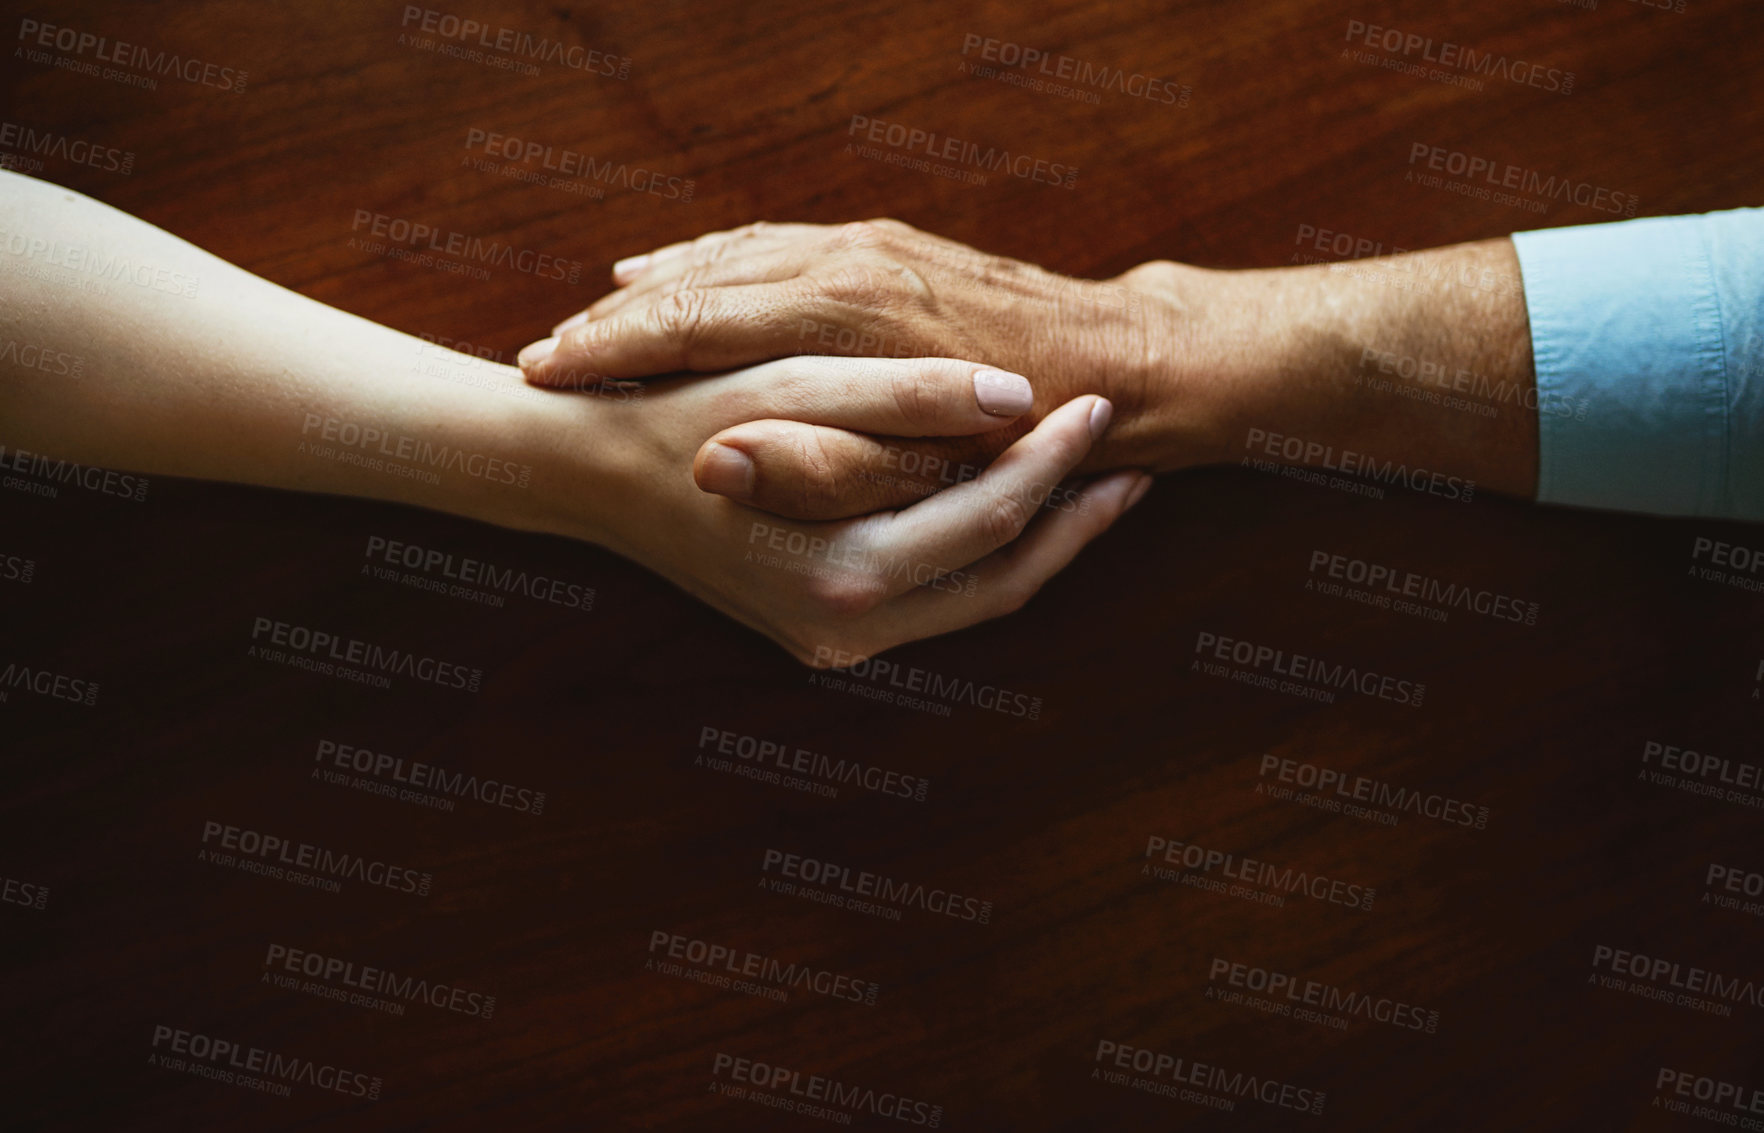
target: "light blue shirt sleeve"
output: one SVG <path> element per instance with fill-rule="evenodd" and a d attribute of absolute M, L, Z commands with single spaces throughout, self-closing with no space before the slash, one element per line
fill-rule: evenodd
<path fill-rule="evenodd" d="M 1513 238 L 1520 262 L 1536 370 L 1540 437 L 1539 502 L 1671 515 L 1700 515 L 1764 521 L 1764 208 L 1516 233 Z"/>

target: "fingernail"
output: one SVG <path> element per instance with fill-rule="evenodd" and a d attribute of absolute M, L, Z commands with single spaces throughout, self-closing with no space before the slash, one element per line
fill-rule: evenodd
<path fill-rule="evenodd" d="M 1033 405 L 1033 390 L 1028 380 L 1018 375 L 994 369 L 981 369 L 973 375 L 975 395 L 980 408 L 987 414 L 1004 417 L 1016 417 L 1028 411 Z"/>
<path fill-rule="evenodd" d="M 553 336 L 560 336 L 569 330 L 581 325 L 587 321 L 589 314 L 585 311 L 581 311 L 553 327 Z"/>
<path fill-rule="evenodd" d="M 647 267 L 651 257 L 648 253 L 629 257 L 616 262 L 613 267 L 613 275 L 616 280 L 621 280 L 639 273 Z"/>
<path fill-rule="evenodd" d="M 1149 475 L 1142 475 L 1136 485 L 1131 489 L 1123 506 L 1123 512 L 1135 506 L 1146 493 L 1152 484 L 1153 477 Z"/>
<path fill-rule="evenodd" d="M 554 336 L 533 343 L 522 349 L 517 358 L 519 365 L 523 368 L 529 367 L 542 362 L 553 353 L 559 342 L 559 338 Z"/>
<path fill-rule="evenodd" d="M 1089 416 L 1089 428 L 1093 441 L 1100 439 L 1108 427 L 1112 417 L 1112 404 L 1105 398 L 1098 397 Z"/>
<path fill-rule="evenodd" d="M 719 443 L 712 445 L 701 463 L 699 484 L 702 489 L 740 500 L 751 499 L 754 487 L 755 471 L 752 460 L 741 450 Z"/>

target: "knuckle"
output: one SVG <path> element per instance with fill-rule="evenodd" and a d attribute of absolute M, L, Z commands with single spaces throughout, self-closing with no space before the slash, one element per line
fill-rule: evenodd
<path fill-rule="evenodd" d="M 682 268 L 678 275 L 660 288 L 663 295 L 673 295 L 683 291 L 702 291 L 714 286 L 718 261 L 723 253 L 717 250 L 707 252 L 700 258 Z"/>
<path fill-rule="evenodd" d="M 1015 613 L 1023 609 L 1039 590 L 1039 585 L 1015 583 L 1003 588 L 999 596 L 999 610 L 1001 616 Z"/>
<path fill-rule="evenodd" d="M 731 253 L 733 247 L 738 241 L 740 235 L 738 231 L 732 240 L 729 235 L 714 233 L 695 238 L 688 253 L 683 260 L 681 277 L 700 277 L 706 269 L 722 263 Z"/>
<path fill-rule="evenodd" d="M 1012 541 L 1020 534 L 1031 518 L 1031 510 L 1027 502 L 1015 493 L 999 493 L 991 496 L 983 506 L 980 521 L 987 536 L 995 545 L 1002 546 Z"/>
<path fill-rule="evenodd" d="M 836 463 L 827 451 L 818 434 L 797 444 L 794 501 L 803 516 L 817 516 L 830 513 L 841 499 L 843 481 Z"/>
<path fill-rule="evenodd" d="M 854 250 L 867 250 L 880 248 L 887 243 L 890 233 L 888 229 L 874 221 L 853 221 L 842 225 L 835 231 L 834 242 L 837 247 Z"/>
<path fill-rule="evenodd" d="M 876 609 L 883 599 L 883 589 L 878 580 L 858 572 L 839 572 L 811 578 L 808 589 L 811 600 L 828 616 L 839 621 L 848 621 L 862 616 Z"/>
<path fill-rule="evenodd" d="M 1050 444 L 1048 451 L 1057 464 L 1053 470 L 1056 479 L 1067 474 L 1082 461 L 1094 443 L 1090 437 L 1087 423 L 1081 428 L 1073 430 L 1071 434 L 1059 437 Z"/>
<path fill-rule="evenodd" d="M 658 329 L 662 336 L 678 345 L 683 350 L 688 350 L 697 342 L 704 331 L 707 318 L 707 304 L 705 294 L 697 290 L 680 290 L 672 293 L 652 308 Z"/>
<path fill-rule="evenodd" d="M 1181 272 L 1181 266 L 1173 261 L 1165 259 L 1146 261 L 1124 272 L 1119 279 L 1130 284 L 1156 286 L 1171 284 Z"/>
<path fill-rule="evenodd" d="M 943 386 L 939 375 L 927 369 L 916 367 L 910 370 L 896 371 L 892 387 L 896 406 L 903 419 L 910 425 L 916 427 L 931 426 L 938 420 Z"/>
<path fill-rule="evenodd" d="M 822 294 L 833 301 L 861 308 L 873 308 L 881 305 L 891 291 L 898 278 L 897 273 L 861 262 L 857 263 L 844 263 L 822 275 L 819 281 Z"/>

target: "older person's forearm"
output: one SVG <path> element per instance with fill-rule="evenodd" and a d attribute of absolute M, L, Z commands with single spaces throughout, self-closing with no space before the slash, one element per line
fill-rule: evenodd
<path fill-rule="evenodd" d="M 1135 284 L 1168 299 L 1170 313 L 1164 333 L 1150 337 L 1152 389 L 1114 431 L 1110 457 L 1163 469 L 1199 463 L 1275 463 L 1401 480 L 1407 486 L 1450 498 L 1468 497 L 1475 487 L 1530 498 L 1537 483 L 1538 414 L 1525 301 L 1512 241 L 1503 238 L 1384 258 L 1267 270 L 1213 271 L 1172 264 L 1150 264 L 1128 274 Z"/>

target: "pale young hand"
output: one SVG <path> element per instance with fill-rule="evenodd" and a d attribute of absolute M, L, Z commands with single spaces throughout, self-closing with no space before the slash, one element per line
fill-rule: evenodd
<path fill-rule="evenodd" d="M 730 615 L 775 639 L 803 662 L 825 667 L 835 655 L 872 655 L 897 644 L 950 631 L 1016 610 L 1142 494 L 1151 478 L 1137 472 L 1118 472 L 1082 485 L 1062 485 L 1107 427 L 1112 407 L 1103 398 L 1083 396 L 1055 409 L 981 475 L 901 510 L 830 522 L 787 521 L 699 489 L 692 472 L 722 459 L 710 437 L 737 423 L 783 421 L 897 437 L 957 435 L 995 427 L 1000 418 L 982 408 L 979 391 L 1009 375 L 974 380 L 988 368 L 948 359 L 865 359 L 796 357 L 701 380 L 677 379 L 654 383 L 639 404 L 573 394 L 570 414 L 533 441 L 554 451 L 551 476 L 534 486 L 555 502 L 547 528 L 601 543 L 648 566 Z"/>

